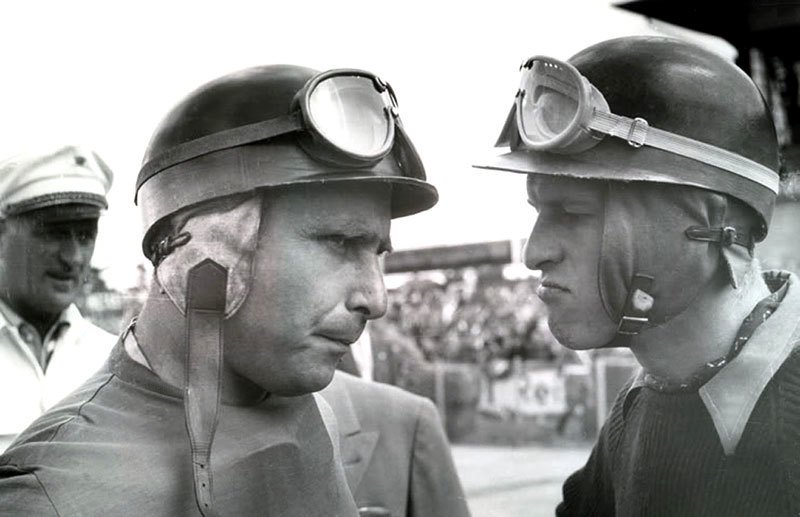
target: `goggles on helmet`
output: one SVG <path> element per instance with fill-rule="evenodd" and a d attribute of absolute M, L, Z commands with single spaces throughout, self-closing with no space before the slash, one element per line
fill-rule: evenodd
<path fill-rule="evenodd" d="M 399 127 L 399 117 L 396 98 L 390 85 L 371 73 L 352 69 L 338 69 L 323 72 L 311 78 L 297 94 L 287 115 L 221 131 L 185 143 L 172 148 L 144 164 L 138 180 L 139 186 L 154 175 L 171 166 L 212 152 L 244 145 L 295 132 L 301 132 L 298 142 L 312 157 L 326 163 L 348 167 L 367 167 L 375 165 L 392 150 Z M 403 134 L 404 145 L 411 145 Z"/>
<path fill-rule="evenodd" d="M 723 169 L 757 183 L 777 193 L 780 179 L 771 169 L 735 153 L 709 144 L 650 126 L 645 119 L 627 117 L 613 114 L 602 94 L 571 64 L 545 56 L 536 56 L 529 59 L 521 66 L 522 76 L 515 103 L 516 127 L 520 147 L 532 150 L 561 154 L 573 154 L 582 152 L 596 145 L 607 135 L 623 139 L 636 149 L 642 146 L 653 147 Z M 509 119 L 498 142 L 498 146 L 508 145 L 514 140 L 513 125 Z"/>

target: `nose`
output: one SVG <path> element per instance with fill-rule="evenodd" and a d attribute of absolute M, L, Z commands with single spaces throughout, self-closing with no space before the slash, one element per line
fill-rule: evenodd
<path fill-rule="evenodd" d="M 552 229 L 552 225 L 548 223 L 546 219 L 540 215 L 536 221 L 524 249 L 524 262 L 527 268 L 533 270 L 541 270 L 549 263 L 557 263 L 561 261 L 563 257 L 563 250 L 559 244 L 558 237 Z"/>
<path fill-rule="evenodd" d="M 91 246 L 80 239 L 74 232 L 70 232 L 70 234 L 65 236 L 59 240 L 58 256 L 61 262 L 65 267 L 74 268 L 78 268 L 82 266 L 87 262 L 87 258 L 91 256 Z"/>
<path fill-rule="evenodd" d="M 349 311 L 359 313 L 367 319 L 374 319 L 379 318 L 385 314 L 387 309 L 387 296 L 381 263 L 377 256 L 370 259 L 360 267 L 353 269 L 353 284 L 346 302 L 346 306 Z"/>

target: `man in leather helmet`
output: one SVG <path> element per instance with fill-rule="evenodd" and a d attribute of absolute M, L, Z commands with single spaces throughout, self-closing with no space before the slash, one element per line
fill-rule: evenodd
<path fill-rule="evenodd" d="M 732 63 L 691 44 L 667 38 L 627 37 L 594 44 L 565 62 L 537 55 L 525 63 L 520 90 L 498 145 L 511 148 L 479 167 L 527 174 L 528 199 L 539 213 L 525 252 L 525 265 L 542 273 L 539 295 L 547 305 L 552 332 L 563 345 L 576 350 L 629 346 L 643 368 L 620 393 L 586 465 L 565 482 L 557 515 L 797 515 L 800 510 L 800 355 L 797 350 L 800 294 L 796 276 L 783 272 L 760 272 L 753 249 L 767 232 L 779 184 L 777 140 L 769 109 L 752 81 Z"/>
<path fill-rule="evenodd" d="M 197 515 L 354 516 L 359 512 L 350 493 L 339 456 L 337 427 L 329 406 L 315 392 L 330 383 L 337 362 L 371 319 L 382 316 L 387 306 L 380 259 L 390 249 L 389 220 L 431 208 L 438 198 L 398 117 L 396 100 L 389 85 L 368 72 L 352 70 L 315 71 L 291 65 L 253 67 L 220 78 L 196 89 L 166 116 L 150 141 L 137 184 L 137 198 L 145 220 L 144 253 L 155 265 L 152 288 L 141 314 L 122 335 L 104 370 L 32 425 L 0 460 L 0 515 Z M 383 508 L 370 508 L 363 515 L 387 515 Z"/>

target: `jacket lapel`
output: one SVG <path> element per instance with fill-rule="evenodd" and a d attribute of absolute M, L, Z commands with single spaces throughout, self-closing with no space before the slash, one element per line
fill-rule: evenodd
<path fill-rule="evenodd" d="M 321 392 L 333 410 L 337 420 L 340 439 L 341 455 L 346 477 L 352 493 L 355 494 L 369 464 L 379 437 L 378 431 L 362 431 L 360 423 L 347 386 L 349 380 L 345 378 L 346 374 L 336 372 L 330 385 Z"/>

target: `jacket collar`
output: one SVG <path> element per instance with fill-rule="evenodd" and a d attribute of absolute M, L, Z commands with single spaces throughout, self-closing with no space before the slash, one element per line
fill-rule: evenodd
<path fill-rule="evenodd" d="M 348 382 L 363 382 L 344 372 L 336 371 L 333 380 L 321 393 L 332 409 L 337 421 L 340 440 L 342 462 L 350 489 L 354 493 L 360 484 L 366 470 L 370 463 L 379 435 L 377 431 L 367 431 L 363 430 L 347 386 Z"/>
<path fill-rule="evenodd" d="M 800 312 L 800 287 L 797 276 L 791 273 L 775 271 L 764 273 L 765 280 L 773 291 L 788 282 L 787 293 L 773 314 L 757 328 L 738 356 L 701 387 L 698 392 L 713 422 L 725 454 L 729 456 L 733 455 L 758 400 L 769 382 L 787 358 L 800 340 L 800 321 L 797 317 Z M 623 409 L 623 417 L 636 394 L 644 385 L 644 371 L 640 370 L 626 394 Z"/>

